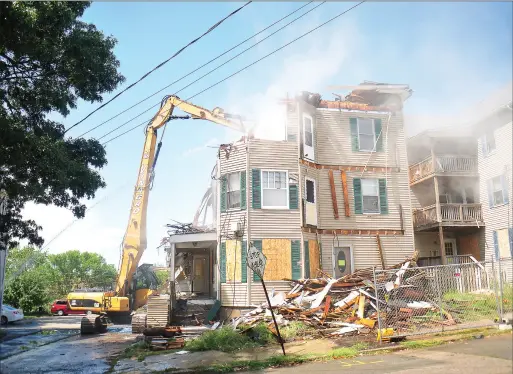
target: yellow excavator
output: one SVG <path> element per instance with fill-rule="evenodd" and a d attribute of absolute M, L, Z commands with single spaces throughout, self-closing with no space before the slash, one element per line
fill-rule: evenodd
<path fill-rule="evenodd" d="M 127 227 L 122 246 L 121 262 L 114 291 L 100 292 L 95 296 L 83 295 L 79 292 L 74 292 L 68 295 L 68 304 L 70 309 L 77 309 L 84 305 L 81 300 L 88 300 L 92 307 L 100 307 L 99 315 L 89 314 L 82 319 L 81 328 L 82 334 L 107 332 L 108 321 L 126 323 L 132 318 L 132 326 L 137 325 L 138 331 L 146 322 L 146 317 L 144 313 L 138 313 L 131 318 L 133 313 L 139 308 L 147 303 L 148 297 L 153 293 L 152 286 L 158 286 L 151 280 L 156 279 L 151 273 L 151 269 L 142 269 L 138 265 L 142 255 L 147 245 L 147 237 L 146 226 L 148 199 L 154 175 L 154 170 L 162 144 L 161 140 L 157 145 L 157 130 L 163 127 L 172 119 L 187 118 L 207 120 L 241 132 L 247 133 L 241 117 L 227 114 L 219 107 L 211 111 L 182 100 L 176 96 L 167 96 L 162 100 L 160 109 L 147 126 L 145 141 Z M 176 107 L 190 116 L 174 117 L 173 112 Z"/>

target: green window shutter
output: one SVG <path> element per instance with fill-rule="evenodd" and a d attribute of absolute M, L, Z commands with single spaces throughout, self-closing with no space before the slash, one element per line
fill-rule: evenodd
<path fill-rule="evenodd" d="M 513 228 L 508 228 L 508 233 L 510 249 L 511 256 L 513 257 Z"/>
<path fill-rule="evenodd" d="M 493 231 L 493 240 L 495 256 L 495 260 L 499 260 L 500 258 L 499 247 L 498 236 L 497 231 Z"/>
<path fill-rule="evenodd" d="M 253 243 L 254 247 L 258 250 L 262 252 L 262 240 L 254 240 Z M 259 276 L 254 272 L 253 273 L 253 281 L 259 281 L 261 280 Z"/>
<path fill-rule="evenodd" d="M 351 138 L 352 150 L 355 151 L 359 151 L 359 144 L 358 131 L 357 118 L 350 118 L 350 124 Z"/>
<path fill-rule="evenodd" d="M 255 209 L 261 209 L 261 174 L 260 169 L 252 169 L 252 208 Z"/>
<path fill-rule="evenodd" d="M 292 275 L 292 279 L 297 280 L 301 278 L 301 266 L 300 262 L 301 260 L 301 256 L 300 241 L 298 240 L 294 240 L 292 241 L 291 242 L 291 251 Z"/>
<path fill-rule="evenodd" d="M 220 282 L 222 283 L 226 283 L 226 242 L 222 242 L 220 246 Z"/>
<path fill-rule="evenodd" d="M 241 198 L 240 206 L 241 210 L 245 210 L 247 206 L 246 186 L 246 171 L 241 171 L 240 174 L 240 200 Z"/>
<path fill-rule="evenodd" d="M 296 184 L 289 184 L 289 209 L 298 209 L 298 185 Z"/>
<path fill-rule="evenodd" d="M 220 208 L 221 212 L 226 212 L 227 202 L 227 179 L 226 175 L 222 175 L 221 178 L 221 191 L 220 196 Z"/>
<path fill-rule="evenodd" d="M 381 119 L 374 119 L 374 127 L 376 143 L 376 151 L 378 152 L 382 152 L 383 150 L 383 134 L 379 135 L 382 131 L 382 124 Z"/>
<path fill-rule="evenodd" d="M 247 243 L 246 241 L 242 241 L 241 254 L 241 282 L 243 283 L 247 283 Z"/>
<path fill-rule="evenodd" d="M 388 210 L 387 193 L 386 179 L 379 179 L 379 189 L 380 209 L 380 213 L 383 214 L 388 214 Z"/>
<path fill-rule="evenodd" d="M 309 247 L 309 243 L 308 241 L 304 241 L 304 250 L 305 274 L 305 278 L 310 278 L 310 270 Z"/>
<path fill-rule="evenodd" d="M 362 192 L 361 189 L 361 179 L 359 178 L 354 178 L 353 181 L 354 204 L 354 208 L 355 214 L 363 214 Z"/>

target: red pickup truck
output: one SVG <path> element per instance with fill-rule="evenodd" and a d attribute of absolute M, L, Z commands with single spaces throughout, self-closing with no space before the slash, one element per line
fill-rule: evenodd
<path fill-rule="evenodd" d="M 57 300 L 52 304 L 51 308 L 51 312 L 52 314 L 61 316 L 71 314 L 86 314 L 84 311 L 80 310 L 72 310 L 69 308 L 67 300 Z"/>

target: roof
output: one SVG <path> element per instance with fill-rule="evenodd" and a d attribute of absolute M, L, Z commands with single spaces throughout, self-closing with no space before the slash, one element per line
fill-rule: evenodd
<path fill-rule="evenodd" d="M 350 110 L 373 111 L 394 111 L 401 110 L 404 102 L 411 96 L 413 92 L 408 85 L 402 84 L 379 83 L 369 81 L 365 81 L 358 86 L 330 86 L 329 88 L 336 90 L 352 90 L 345 96 L 333 94 L 338 98 L 334 100 L 322 100 L 320 94 L 303 91 L 293 99 L 285 99 L 279 100 L 279 104 L 292 103 L 298 100 L 302 100 L 317 108 L 343 109 Z"/>

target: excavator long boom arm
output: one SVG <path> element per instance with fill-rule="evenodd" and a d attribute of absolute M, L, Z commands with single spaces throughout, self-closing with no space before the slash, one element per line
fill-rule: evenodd
<path fill-rule="evenodd" d="M 162 127 L 171 119 L 174 109 L 178 108 L 195 119 L 201 119 L 213 122 L 241 132 L 247 132 L 241 121 L 237 122 L 230 120 L 221 108 L 216 108 L 211 111 L 180 99 L 175 96 L 169 96 L 164 99 L 160 109 L 150 122 L 146 131 L 146 137 L 130 211 L 128 226 L 123 240 L 121 260 L 116 287 L 116 296 L 125 296 L 137 268 L 142 255 L 147 245 L 147 237 L 146 226 L 148 199 L 150 190 L 151 176 L 156 156 L 157 130 Z"/>

